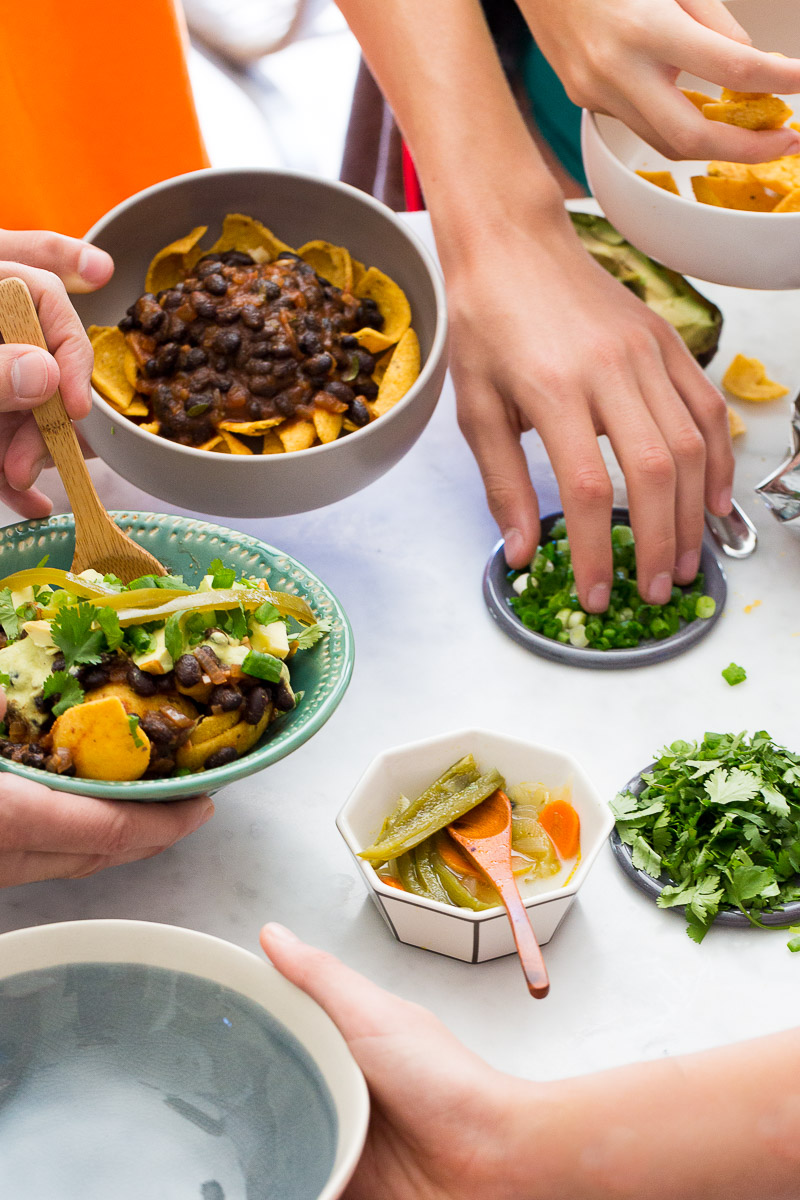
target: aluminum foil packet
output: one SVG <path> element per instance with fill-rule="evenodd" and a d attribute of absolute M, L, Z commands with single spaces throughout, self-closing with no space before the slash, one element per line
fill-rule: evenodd
<path fill-rule="evenodd" d="M 800 394 L 794 402 L 792 413 L 792 444 L 789 455 L 785 462 L 758 484 L 755 489 L 778 519 L 782 521 L 792 520 L 800 516 Z"/>

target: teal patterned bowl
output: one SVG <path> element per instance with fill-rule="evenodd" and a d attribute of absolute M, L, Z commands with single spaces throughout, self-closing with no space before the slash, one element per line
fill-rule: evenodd
<path fill-rule="evenodd" d="M 328 619 L 332 631 L 309 650 L 297 655 L 292 668 L 292 688 L 304 692 L 295 709 L 276 719 L 253 750 L 230 764 L 186 776 L 128 782 L 108 782 L 67 777 L 0 759 L 0 768 L 61 791 L 71 791 L 96 797 L 141 801 L 161 801 L 185 798 L 201 792 L 213 793 L 233 781 L 254 774 L 296 750 L 323 726 L 341 701 L 351 678 L 354 655 L 352 632 L 347 617 L 334 595 L 317 577 L 291 556 L 240 532 L 206 522 L 174 515 L 115 511 L 111 515 L 125 532 L 157 557 L 168 568 L 196 585 L 217 556 L 239 573 L 266 577 L 273 588 L 303 596 L 319 619 Z M 74 523 L 71 513 L 42 520 L 23 522 L 0 529 L 0 578 L 36 565 L 48 554 L 48 566 L 69 570 L 74 549 Z"/>

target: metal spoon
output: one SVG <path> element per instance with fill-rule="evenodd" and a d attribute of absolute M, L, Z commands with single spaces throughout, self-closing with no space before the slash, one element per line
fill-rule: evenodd
<path fill-rule="evenodd" d="M 112 573 L 126 583 L 142 575 L 164 575 L 168 572 L 153 555 L 137 545 L 116 526 L 100 502 L 87 468 L 72 424 L 65 410 L 60 393 L 57 389 L 47 402 L 33 410 L 35 419 L 65 487 L 75 519 L 75 547 L 71 570 L 76 574 L 91 567 L 103 574 Z M 0 334 L 6 343 L 29 344 L 48 350 L 31 294 L 23 280 L 13 277 L 0 281 Z"/>
<path fill-rule="evenodd" d="M 499 894 L 507 911 L 518 953 L 529 991 L 534 998 L 544 998 L 549 992 L 549 979 L 540 949 L 513 875 L 511 859 L 511 805 L 507 795 L 499 789 L 466 815 L 447 827 L 447 831 Z"/>
<path fill-rule="evenodd" d="M 728 557 L 739 559 L 745 558 L 752 554 L 757 547 L 757 532 L 753 523 L 734 499 L 731 511 L 727 516 L 721 518 L 706 511 L 705 517 L 706 523 L 715 541 Z"/>

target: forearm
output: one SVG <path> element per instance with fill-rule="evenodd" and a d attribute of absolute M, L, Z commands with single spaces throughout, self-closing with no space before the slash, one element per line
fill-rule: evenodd
<path fill-rule="evenodd" d="M 800 1194 L 800 1029 L 700 1054 L 640 1064 L 552 1085 L 519 1084 L 511 1118 L 515 1151 L 507 1157 L 512 1180 L 507 1193 L 523 1199 L 572 1200 L 606 1200 L 610 1197 L 634 1197 L 639 1200 L 791 1200 Z"/>
<path fill-rule="evenodd" d="M 520 115 L 495 52 L 478 0 L 369 0 L 338 0 L 339 6 L 351 26 L 411 148 L 422 181 L 446 274 L 458 246 L 468 249 L 471 243 L 492 238 L 492 226 L 507 233 L 509 220 L 530 232 L 532 220 L 560 227 L 564 220 L 561 194 L 539 154 Z"/>

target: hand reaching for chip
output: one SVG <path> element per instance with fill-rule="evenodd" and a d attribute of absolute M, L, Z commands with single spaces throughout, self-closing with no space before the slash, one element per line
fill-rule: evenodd
<path fill-rule="evenodd" d="M 45 402 L 59 386 L 67 411 L 74 421 L 87 416 L 91 405 L 90 381 L 93 359 L 92 349 L 66 292 L 87 292 L 103 285 L 113 273 L 113 262 L 106 252 L 74 238 L 47 232 L 21 232 L 0 230 L 0 278 L 17 276 L 25 280 L 32 293 L 51 354 L 29 347 L 0 344 L 0 497 L 17 512 L 28 518 L 47 516 L 51 510 L 50 500 L 33 485 L 49 456 L 30 410 Z"/>
<path fill-rule="evenodd" d="M 146 804 L 99 799 L 56 791 L 7 772 L 0 772 L 0 888 L 59 878 L 82 878 L 106 868 L 155 856 L 208 821 L 215 811 L 208 795 L 170 803 Z M 0 688 L 0 720 L 5 713 L 6 700 Z"/>
<path fill-rule="evenodd" d="M 555 472 L 566 517 L 580 599 L 586 610 L 600 612 L 607 608 L 612 577 L 610 532 L 613 491 L 597 438 L 607 433 L 624 473 L 637 549 L 637 581 L 642 598 L 653 604 L 667 602 L 673 582 L 690 583 L 698 568 L 706 506 L 721 516 L 730 511 L 733 469 L 725 402 L 698 367 L 676 332 L 588 257 L 560 209 L 551 217 L 546 236 L 540 218 L 531 215 L 528 229 L 513 228 L 514 214 L 508 213 L 508 238 L 465 247 L 463 236 L 455 253 L 438 237 L 448 280 L 451 317 L 451 368 L 457 392 L 459 422 L 480 466 L 491 510 L 504 536 L 509 566 L 520 567 L 529 562 L 539 538 L 538 508 L 519 434 L 532 427 L 539 431 Z M 471 257 L 469 275 L 450 265 L 453 258 Z"/>
<path fill-rule="evenodd" d="M 675 84 L 680 70 L 738 92 L 791 94 L 800 92 L 800 61 L 757 50 L 721 0 L 574 0 L 562 4 L 546 0 L 518 0 L 538 46 L 560 77 L 572 101 L 586 108 L 618 117 L 667 158 L 700 159 L 708 158 L 739 162 L 761 162 L 800 152 L 800 137 L 790 127 L 758 131 L 708 120 Z"/>

